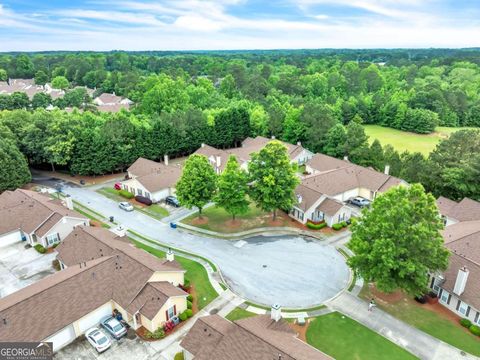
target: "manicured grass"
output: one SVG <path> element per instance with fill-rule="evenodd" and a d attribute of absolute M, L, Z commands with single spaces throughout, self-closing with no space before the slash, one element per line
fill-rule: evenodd
<path fill-rule="evenodd" d="M 467 352 L 480 357 L 480 337 L 474 335 L 442 313 L 427 309 L 427 305 L 420 305 L 408 296 L 403 296 L 395 301 L 388 302 L 377 299 L 377 306 L 397 318 L 411 325 L 428 334 Z M 360 294 L 361 297 L 368 300 L 373 297 L 366 283 Z"/>
<path fill-rule="evenodd" d="M 112 200 L 120 202 L 123 201 L 127 201 L 126 199 L 118 194 L 118 190 L 115 189 L 110 187 L 104 187 L 97 190 L 95 191 L 98 193 L 99 193 Z"/>
<path fill-rule="evenodd" d="M 340 313 L 336 312 L 317 317 L 312 320 L 307 330 L 306 335 L 307 342 L 311 345 L 331 356 L 338 360 L 382 360 L 386 359 L 391 360 L 403 360 L 416 359 L 416 357 L 368 328 Z"/>
<path fill-rule="evenodd" d="M 464 129 L 473 129 L 466 127 L 451 128 L 447 127 L 437 127 L 434 133 L 425 135 L 402 131 L 377 125 L 364 125 L 365 131 L 369 138 L 370 143 L 377 139 L 381 142 L 382 145 L 390 144 L 399 152 L 407 151 L 414 152 L 420 152 L 426 156 L 432 151 L 433 151 L 441 139 L 447 138 L 453 132 Z"/>
<path fill-rule="evenodd" d="M 168 210 L 157 204 L 153 204 L 151 205 L 146 207 L 134 206 L 136 210 L 137 210 L 150 216 L 157 219 L 161 219 L 169 215 L 169 214 Z"/>
<path fill-rule="evenodd" d="M 239 320 L 245 318 L 251 317 L 256 315 L 257 314 L 248 311 L 239 307 L 237 307 L 229 313 L 225 318 L 231 321 Z"/>
<path fill-rule="evenodd" d="M 176 259 L 186 271 L 185 278 L 188 279 L 195 288 L 197 299 L 198 308 L 202 309 L 217 297 L 217 293 L 210 283 L 207 272 L 201 264 L 192 260 L 184 258 L 180 256 L 176 256 Z M 136 246 L 160 258 L 164 258 L 166 254 L 163 251 L 149 247 L 149 246 L 134 240 L 130 239 Z"/>
<path fill-rule="evenodd" d="M 199 219 L 199 214 L 195 213 L 180 221 L 183 223 L 201 228 L 207 230 L 215 231 L 221 233 L 231 233 L 244 231 L 261 227 L 267 227 L 272 226 L 272 214 L 265 212 L 258 208 L 254 204 L 250 204 L 249 211 L 245 214 L 236 217 L 236 221 L 232 223 L 232 216 L 229 214 L 222 208 L 215 206 L 211 206 L 203 210 L 202 214 L 203 220 Z M 277 211 L 277 218 L 275 222 L 275 226 L 292 226 L 292 219 L 280 211 Z"/>

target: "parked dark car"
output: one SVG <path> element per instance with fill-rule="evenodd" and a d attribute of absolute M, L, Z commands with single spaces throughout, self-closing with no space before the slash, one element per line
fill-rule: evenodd
<path fill-rule="evenodd" d="M 167 196 L 165 200 L 165 203 L 172 206 L 177 207 L 177 208 L 180 207 L 180 204 L 178 200 L 175 196 Z"/>
<path fill-rule="evenodd" d="M 143 196 L 137 195 L 136 197 L 135 195 L 135 200 L 139 202 L 148 206 L 152 205 L 152 200 L 149 198 Z"/>
<path fill-rule="evenodd" d="M 357 206 L 361 208 L 370 206 L 371 202 L 368 200 L 364 198 L 360 197 L 356 197 L 349 200 L 350 205 L 351 204 Z"/>

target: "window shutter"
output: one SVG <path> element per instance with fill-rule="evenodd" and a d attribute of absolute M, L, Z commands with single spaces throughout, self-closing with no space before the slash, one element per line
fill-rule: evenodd
<path fill-rule="evenodd" d="M 62 240 L 60 239 L 60 235 L 61 234 L 57 233 L 57 237 L 58 241 Z"/>
<path fill-rule="evenodd" d="M 177 313 L 176 309 L 176 305 L 174 305 L 174 315 L 178 314 Z"/>
<path fill-rule="evenodd" d="M 432 277 L 431 283 L 430 287 L 433 288 L 435 279 L 435 277 Z"/>
<path fill-rule="evenodd" d="M 166 310 L 166 319 L 168 322 L 169 319 L 168 310 Z"/>
<path fill-rule="evenodd" d="M 461 304 L 461 302 L 459 299 L 457 303 L 456 310 L 458 311 Z"/>
<path fill-rule="evenodd" d="M 467 308 L 465 316 L 468 317 L 470 312 L 470 306 L 467 306 Z"/>
<path fill-rule="evenodd" d="M 449 306 L 451 299 L 452 295 L 450 293 L 448 297 L 447 303 Z"/>
<path fill-rule="evenodd" d="M 440 300 L 443 292 L 443 289 L 441 288 L 440 287 L 440 291 L 438 296 Z"/>
<path fill-rule="evenodd" d="M 479 311 L 478 313 L 477 311 L 475 318 L 475 322 L 478 322 L 480 315 Z"/>

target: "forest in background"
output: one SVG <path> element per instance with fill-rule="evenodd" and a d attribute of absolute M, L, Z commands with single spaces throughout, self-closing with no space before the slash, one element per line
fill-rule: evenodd
<path fill-rule="evenodd" d="M 398 153 L 391 147 L 375 142 L 369 145 L 361 124 L 375 124 L 418 133 L 430 133 L 438 126 L 480 126 L 480 51 L 476 49 L 454 50 L 324 50 L 169 53 L 145 52 L 8 54 L 0 55 L 0 81 L 10 78 L 34 78 L 40 85 L 62 76 L 67 79 L 70 87 L 83 86 L 97 89 L 95 93 L 112 92 L 129 98 L 136 103 L 130 113 L 100 114 L 90 111 L 67 113 L 59 110 L 45 111 L 46 103 L 28 101 L 17 96 L 0 95 L 0 123 L 10 148 L 15 145 L 32 165 L 50 164 L 77 174 L 101 174 L 124 169 L 139 156 L 159 160 L 165 154 L 176 156 L 189 154 L 205 142 L 221 148 L 237 146 L 246 136 L 272 136 L 293 143 L 300 142 L 310 150 L 338 157 L 348 156 L 351 161 L 383 171 L 385 164 L 390 165 L 392 174 L 413 182 L 420 182 L 434 193 L 456 198 L 467 196 L 479 199 L 480 154 L 480 135 L 474 131 L 462 131 L 441 143 L 428 159 L 417 153 Z M 72 96 L 80 109 L 91 110 L 83 99 Z"/>

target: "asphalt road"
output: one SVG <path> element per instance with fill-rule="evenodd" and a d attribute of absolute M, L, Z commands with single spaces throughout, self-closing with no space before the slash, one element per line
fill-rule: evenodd
<path fill-rule="evenodd" d="M 128 213 L 118 208 L 117 203 L 87 188 L 64 186 L 63 191 L 69 194 L 76 200 L 106 216 L 114 216 L 116 221 L 130 229 L 166 244 L 192 252 L 210 259 L 218 265 L 230 288 L 239 295 L 251 301 L 269 306 L 275 302 L 285 307 L 302 308 L 320 304 L 334 296 L 347 286 L 349 275 L 349 270 L 343 258 L 331 245 L 297 236 L 256 237 L 239 242 L 193 235 L 177 230 L 172 229 L 166 224 L 136 211 Z"/>

